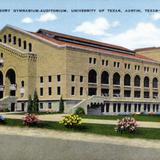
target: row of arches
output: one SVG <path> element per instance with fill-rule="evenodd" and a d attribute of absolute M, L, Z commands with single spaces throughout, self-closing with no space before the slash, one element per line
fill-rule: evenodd
<path fill-rule="evenodd" d="M 88 76 L 88 83 L 97 83 L 97 74 L 95 70 L 93 69 L 89 71 Z M 101 75 L 101 84 L 109 84 L 109 73 L 107 71 L 103 71 Z M 120 82 L 121 78 L 120 74 L 116 72 L 116 73 L 113 74 L 113 85 L 120 85 Z M 131 76 L 129 74 L 125 74 L 124 77 L 124 85 L 126 86 L 130 86 L 131 84 Z M 134 78 L 134 86 L 140 87 L 142 79 L 141 79 L 139 75 L 136 75 Z M 144 80 L 144 87 L 149 87 L 150 83 L 150 80 L 148 76 L 145 76 L 143 80 Z M 154 88 L 158 88 L 158 80 L 155 76 L 152 81 L 152 87 Z"/>
<path fill-rule="evenodd" d="M 6 73 L 6 76 L 5 76 L 8 80 L 10 84 L 15 84 L 16 82 L 16 75 L 14 70 L 13 69 L 9 69 Z M 4 77 L 3 79 L 3 74 L 0 70 L 0 85 L 3 85 L 3 81 Z"/>
<path fill-rule="evenodd" d="M 9 69 L 6 73 L 5 78 L 5 84 L 6 88 L 5 86 L 6 92 L 7 94 L 11 96 L 15 96 L 16 94 L 16 90 L 14 89 L 16 82 L 16 74 L 14 70 L 13 69 Z M 3 88 L 4 83 L 4 79 L 3 74 L 0 70 L 0 87 Z M 0 92 L 0 98 L 3 98 L 3 89 L 1 89 Z M 12 87 L 10 86 L 13 85 Z"/>

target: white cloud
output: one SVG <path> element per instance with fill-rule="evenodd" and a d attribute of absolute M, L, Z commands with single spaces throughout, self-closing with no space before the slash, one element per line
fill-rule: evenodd
<path fill-rule="evenodd" d="M 160 20 L 160 13 L 154 13 L 151 17 L 152 19 L 156 21 L 156 20 Z"/>
<path fill-rule="evenodd" d="M 37 19 L 37 21 L 42 22 L 44 22 L 53 21 L 57 19 L 56 15 L 52 13 L 46 13 L 42 15 Z"/>
<path fill-rule="evenodd" d="M 21 22 L 24 23 L 28 23 L 26 24 L 33 23 L 33 19 L 29 17 L 24 17 L 26 18 L 23 18 Z"/>
<path fill-rule="evenodd" d="M 74 32 L 81 32 L 86 34 L 95 35 L 102 36 L 100 35 L 104 35 L 108 34 L 105 32 L 111 27 L 115 27 L 119 25 L 119 23 L 120 22 L 116 21 L 112 23 L 109 23 L 109 21 L 103 17 L 100 17 L 98 18 L 93 21 L 86 21 L 82 23 L 78 26 L 75 28 Z"/>
<path fill-rule="evenodd" d="M 110 26 L 115 27 L 116 27 L 120 25 L 120 22 L 119 21 L 115 21 L 111 23 L 113 24 Z"/>
<path fill-rule="evenodd" d="M 155 46 L 155 47 L 160 46 L 160 28 L 151 23 L 144 23 L 140 22 L 142 23 L 138 23 L 135 28 L 130 29 L 124 32 L 119 34 L 106 37 L 102 39 L 103 42 L 115 44 L 123 46 L 131 49 L 140 48 Z"/>

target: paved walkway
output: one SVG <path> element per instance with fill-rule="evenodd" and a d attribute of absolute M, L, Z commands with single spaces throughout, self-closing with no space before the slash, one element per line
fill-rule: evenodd
<path fill-rule="evenodd" d="M 78 141 L 90 142 L 99 143 L 109 144 L 120 145 L 136 147 L 147 148 L 151 148 L 160 149 L 160 140 L 153 140 L 137 139 L 133 139 L 117 137 L 108 136 L 98 135 L 86 133 L 65 132 L 63 131 L 50 130 L 46 129 L 30 128 L 25 127 L 25 128 L 14 127 L 0 126 L 0 135 L 14 135 L 23 136 L 36 137 L 49 138 L 53 138 L 65 140 Z"/>
<path fill-rule="evenodd" d="M 0 142 L 1 146 L 0 149 L 0 160 L 36 160 L 34 159 L 41 160 L 84 160 L 82 159 L 91 160 L 107 160 L 105 159 L 114 160 L 159 160 L 160 154 L 159 150 L 160 146 L 158 145 L 159 141 L 147 141 L 136 139 L 132 140 L 126 139 L 120 139 L 112 137 L 97 136 L 93 135 L 72 133 L 70 134 L 58 132 L 43 130 L 32 130 L 28 128 L 24 130 L 24 129 L 8 128 L 6 132 L 11 134 L 9 135 L 3 134 L 4 130 L 0 127 Z M 15 135 L 11 135 L 12 132 Z"/>
<path fill-rule="evenodd" d="M 90 142 L 99 143 L 110 144 L 128 146 L 138 147 L 145 148 L 151 148 L 160 149 L 160 140 L 153 140 L 137 139 L 133 139 L 117 137 L 98 135 L 97 135 L 86 133 L 81 133 L 67 132 L 59 131 L 44 129 L 24 128 L 12 127 L 4 126 L 0 126 L 0 135 L 14 135 L 23 136 L 49 138 L 53 138 L 65 140 Z M 39 119 L 49 121 L 58 121 L 63 118 L 64 114 L 53 114 L 51 115 L 41 115 L 40 114 Z M 116 124 L 116 120 L 102 120 L 88 119 L 84 119 L 83 122 L 88 123 L 108 124 Z M 142 127 L 160 128 L 160 124 L 157 122 L 138 122 L 139 126 Z M 14 118 L 21 119 L 24 115 L 20 115 L 4 113 L 7 118 Z"/>
<path fill-rule="evenodd" d="M 40 120 L 49 121 L 58 121 L 62 119 L 65 114 L 50 114 L 46 115 L 40 115 L 38 116 Z M 92 119 L 83 119 L 83 121 L 81 122 L 88 123 L 103 124 L 110 124 L 115 125 L 117 124 L 117 120 L 108 120 Z M 139 126 L 139 127 L 148 128 L 160 128 L 160 122 L 145 122 L 139 121 L 137 122 Z M 8 113 L 0 113 L 1 114 L 6 116 L 6 118 L 22 119 L 23 115 L 14 114 Z"/>

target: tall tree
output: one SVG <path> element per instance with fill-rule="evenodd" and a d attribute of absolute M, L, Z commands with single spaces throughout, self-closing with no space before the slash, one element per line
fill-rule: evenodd
<path fill-rule="evenodd" d="M 30 113 L 34 112 L 33 111 L 33 101 L 31 95 L 29 95 L 28 104 L 27 112 Z"/>
<path fill-rule="evenodd" d="M 59 103 L 59 112 L 62 113 L 64 112 L 64 104 L 62 96 L 61 97 Z"/>
<path fill-rule="evenodd" d="M 34 91 L 33 104 L 34 112 L 37 113 L 39 112 L 39 100 L 38 95 L 36 90 Z"/>

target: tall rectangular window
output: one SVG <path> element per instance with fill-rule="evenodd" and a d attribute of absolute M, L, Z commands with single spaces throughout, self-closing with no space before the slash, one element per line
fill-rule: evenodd
<path fill-rule="evenodd" d="M 18 46 L 21 47 L 21 39 L 19 37 L 18 42 Z"/>
<path fill-rule="evenodd" d="M 57 95 L 61 95 L 61 88 L 59 87 L 57 87 Z"/>
<path fill-rule="evenodd" d="M 80 76 L 80 82 L 83 82 L 83 76 Z"/>
<path fill-rule="evenodd" d="M 75 76 L 73 75 L 71 75 L 71 81 L 75 81 Z"/>
<path fill-rule="evenodd" d="M 52 87 L 48 87 L 48 95 L 52 95 Z"/>
<path fill-rule="evenodd" d="M 92 58 L 90 56 L 89 61 L 90 65 L 92 62 Z"/>
<path fill-rule="evenodd" d="M 127 104 L 125 102 L 124 107 L 124 112 L 127 112 Z"/>
<path fill-rule="evenodd" d="M 29 52 L 32 52 L 32 44 L 30 43 L 28 44 L 29 48 Z"/>
<path fill-rule="evenodd" d="M 23 46 L 25 50 L 27 47 L 27 42 L 25 41 L 23 41 Z"/>
<path fill-rule="evenodd" d="M 71 87 L 71 95 L 75 95 L 75 87 Z"/>
<path fill-rule="evenodd" d="M 108 103 L 104 104 L 106 105 L 106 112 L 109 112 L 109 108 L 110 104 Z"/>
<path fill-rule="evenodd" d="M 105 62 L 103 58 L 102 63 L 102 65 L 104 65 L 104 61 Z"/>
<path fill-rule="evenodd" d="M 121 105 L 122 104 L 118 103 L 118 112 L 121 112 Z"/>
<path fill-rule="evenodd" d="M 138 112 L 142 111 L 141 110 L 141 104 L 138 104 Z"/>
<path fill-rule="evenodd" d="M 40 88 L 40 96 L 43 96 L 43 88 Z"/>
<path fill-rule="evenodd" d="M 52 76 L 48 76 L 48 82 L 52 82 Z"/>
<path fill-rule="evenodd" d="M 125 70 L 127 68 L 127 64 L 125 62 Z"/>
<path fill-rule="evenodd" d="M 11 34 L 9 34 L 8 37 L 8 42 L 11 42 Z"/>
<path fill-rule="evenodd" d="M 16 42 L 16 36 L 14 36 L 13 39 L 13 43 L 15 46 Z"/>
<path fill-rule="evenodd" d="M 130 63 L 129 65 L 128 63 L 128 69 L 132 68 L 131 67 Z"/>
<path fill-rule="evenodd" d="M 80 95 L 83 95 L 83 87 L 80 87 Z"/>
<path fill-rule="evenodd" d="M 50 101 L 48 104 L 48 109 L 51 109 L 52 107 L 52 103 Z"/>
<path fill-rule="evenodd" d="M 117 62 L 117 66 L 119 69 L 120 65 L 120 62 Z"/>
<path fill-rule="evenodd" d="M 57 81 L 60 82 L 61 80 L 61 75 L 57 75 Z"/>
<path fill-rule="evenodd" d="M 40 83 L 43 83 L 43 76 L 40 76 Z"/>
<path fill-rule="evenodd" d="M 4 36 L 4 43 L 8 42 L 7 41 L 7 38 L 5 34 Z"/>
<path fill-rule="evenodd" d="M 116 112 L 116 103 L 114 103 L 113 106 L 113 112 Z"/>
<path fill-rule="evenodd" d="M 108 66 L 108 60 L 106 60 L 106 66 Z"/>

